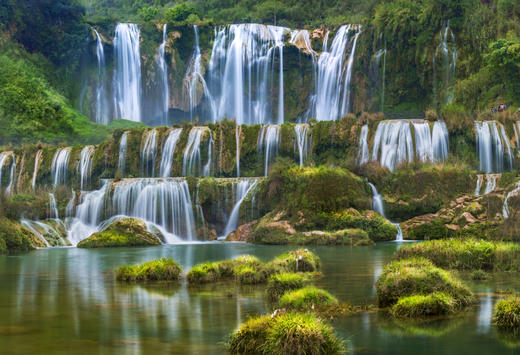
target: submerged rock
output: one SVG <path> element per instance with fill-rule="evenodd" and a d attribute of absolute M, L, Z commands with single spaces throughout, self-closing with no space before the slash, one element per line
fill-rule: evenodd
<path fill-rule="evenodd" d="M 116 221 L 100 232 L 95 233 L 78 244 L 77 246 L 81 248 L 117 247 L 134 246 L 139 246 L 160 245 L 161 242 L 157 236 L 147 230 L 146 224 L 141 220 L 133 218 L 125 218 Z"/>

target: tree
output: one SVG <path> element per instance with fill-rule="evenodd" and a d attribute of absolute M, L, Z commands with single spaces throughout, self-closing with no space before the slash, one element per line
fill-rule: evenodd
<path fill-rule="evenodd" d="M 199 16 L 198 12 L 195 7 L 192 6 L 185 3 L 180 3 L 174 7 L 166 10 L 165 14 L 165 18 L 166 22 L 171 23 L 180 22 L 184 21 L 192 14 Z"/>
<path fill-rule="evenodd" d="M 520 42 L 512 41 L 500 39 L 490 45 L 490 52 L 484 57 L 492 74 L 496 81 L 504 83 L 508 98 L 516 102 L 520 102 L 520 82 L 518 79 L 520 76 Z"/>

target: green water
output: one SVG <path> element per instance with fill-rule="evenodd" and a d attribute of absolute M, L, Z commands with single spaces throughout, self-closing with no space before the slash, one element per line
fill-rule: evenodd
<path fill-rule="evenodd" d="M 266 261 L 292 247 L 214 243 L 153 247 L 149 248 L 85 250 L 73 248 L 46 249 L 13 256 L 0 256 L 0 353 L 15 354 L 41 353 L 50 354 L 136 354 L 163 353 L 186 354 L 220 354 L 226 351 L 222 345 L 228 334 L 251 315 L 270 312 L 261 287 L 241 288 L 222 284 L 193 289 L 183 284 L 172 286 L 162 284 L 145 286 L 120 284 L 114 280 L 112 270 L 123 264 L 138 263 L 161 257 L 171 257 L 180 262 L 186 271 L 195 264 L 208 260 L 228 259 L 243 254 L 253 254 Z M 453 319 L 432 322 L 425 325 L 413 325 L 395 322 L 383 313 L 367 313 L 332 321 L 339 334 L 350 341 L 349 349 L 356 354 L 513 354 L 516 350 L 503 340 L 490 323 L 492 307 L 496 299 L 490 292 L 518 286 L 518 282 L 506 275 L 489 281 L 470 284 L 479 293 L 480 303 L 464 314 Z M 316 283 L 341 299 L 357 305 L 372 303 L 376 300 L 374 283 L 386 263 L 399 245 L 385 242 L 374 247 L 324 247 L 310 248 L 322 258 L 324 277 Z"/>

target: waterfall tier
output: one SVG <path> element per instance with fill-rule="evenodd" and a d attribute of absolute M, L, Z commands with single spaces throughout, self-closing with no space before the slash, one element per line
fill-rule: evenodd
<path fill-rule="evenodd" d="M 479 169 L 488 173 L 499 173 L 506 170 L 511 170 L 513 167 L 513 159 L 514 159 L 510 142 L 505 131 L 504 127 L 501 123 L 494 121 L 476 121 L 475 123 L 476 143 L 477 153 L 479 160 Z"/>

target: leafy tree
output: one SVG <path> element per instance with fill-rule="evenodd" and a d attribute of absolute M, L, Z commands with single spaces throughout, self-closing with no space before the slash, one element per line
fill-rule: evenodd
<path fill-rule="evenodd" d="M 520 78 L 520 43 L 518 42 L 501 39 L 491 44 L 489 53 L 485 57 L 487 64 L 496 82 L 501 82 L 505 85 L 508 98 L 516 102 L 520 101 L 520 81 L 517 79 Z"/>
<path fill-rule="evenodd" d="M 159 11 L 156 7 L 148 6 L 150 7 L 145 7 L 141 8 L 138 12 L 139 17 L 145 22 L 149 22 L 156 18 L 159 13 Z"/>
<path fill-rule="evenodd" d="M 192 14 L 198 15 L 196 8 L 186 3 L 180 3 L 173 7 L 166 10 L 165 15 L 165 20 L 169 23 L 181 22 L 184 21 Z"/>

